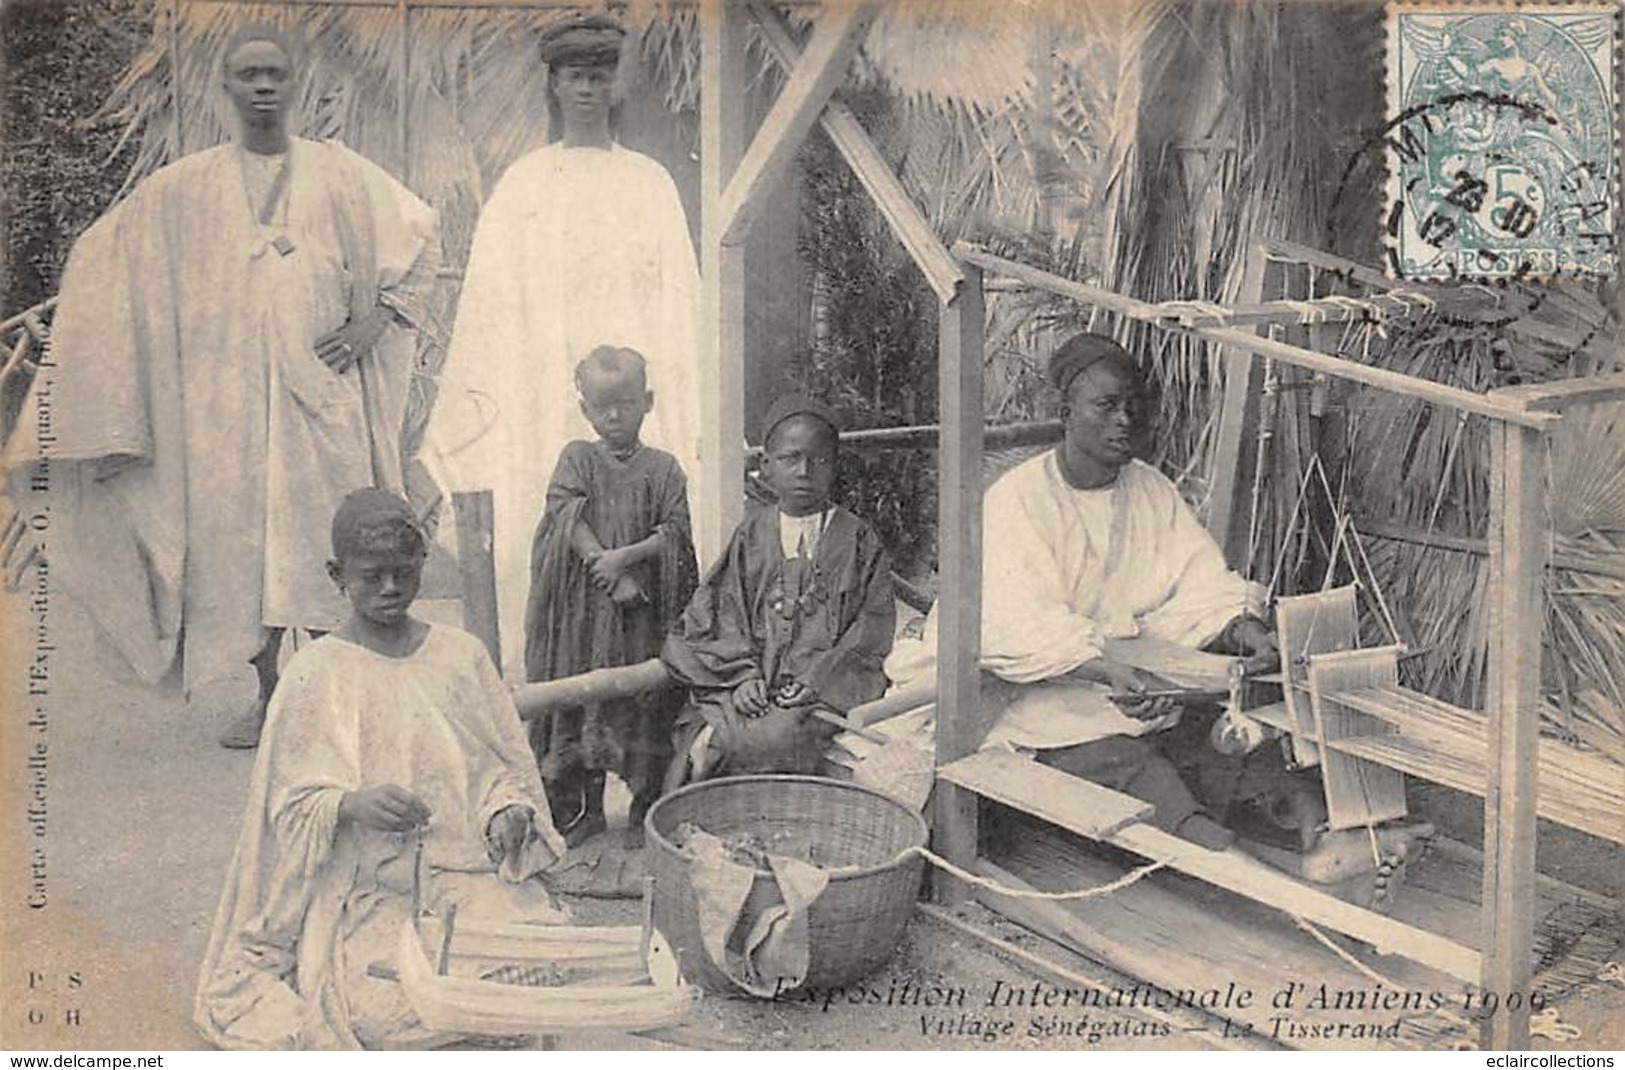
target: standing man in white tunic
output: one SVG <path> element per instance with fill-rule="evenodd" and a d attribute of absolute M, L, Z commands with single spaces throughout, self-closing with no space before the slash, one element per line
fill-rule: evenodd
<path fill-rule="evenodd" d="M 382 170 L 339 144 L 289 137 L 286 115 L 297 86 L 296 46 L 274 27 L 251 25 L 238 29 L 222 56 L 223 87 L 237 117 L 238 140 L 189 155 L 146 179 L 79 239 L 65 274 L 50 350 L 53 368 L 35 383 L 54 411 L 53 440 L 20 440 L 8 460 L 16 471 L 49 465 L 54 518 L 50 566 L 144 679 L 156 683 L 176 668 L 188 693 L 250 661 L 258 670 L 259 696 L 221 740 L 225 746 L 254 747 L 276 679 L 281 636 L 290 626 L 324 632 L 344 621 L 348 608 L 327 579 L 321 529 L 346 493 L 361 486 L 401 487 L 400 437 L 417 338 L 410 322 L 438 262 L 434 213 Z"/>
<path fill-rule="evenodd" d="M 695 508 L 706 508 L 706 481 L 699 446 L 702 379 L 697 354 L 698 271 L 684 211 L 672 178 L 659 163 L 614 141 L 614 82 L 625 31 L 604 16 L 584 16 L 551 26 L 541 39 L 541 57 L 548 67 L 550 126 L 558 140 L 517 160 L 500 180 L 482 211 L 465 275 L 454 332 L 426 440 L 425 459 L 445 491 L 491 490 L 494 510 L 494 550 L 502 660 L 506 674 L 520 673 L 530 547 L 555 462 L 565 442 L 590 435 L 572 380 L 574 364 L 602 344 L 635 349 L 647 359 L 649 386 L 659 399 L 645 427 L 646 441 L 675 455 L 688 475 Z"/>

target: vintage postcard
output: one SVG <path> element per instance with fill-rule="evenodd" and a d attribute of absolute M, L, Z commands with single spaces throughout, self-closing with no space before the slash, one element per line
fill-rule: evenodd
<path fill-rule="evenodd" d="M 1620 285 L 1621 9 L 1614 3 L 793 0 L 19 0 L 1 6 L 0 236 L 0 1048 L 35 1053 L 408 1049 L 1587 1051 L 1625 1048 L 1625 314 Z"/>

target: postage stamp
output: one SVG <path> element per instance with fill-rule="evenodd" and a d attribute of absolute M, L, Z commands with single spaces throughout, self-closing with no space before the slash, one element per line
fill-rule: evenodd
<path fill-rule="evenodd" d="M 1619 156 L 1615 135 L 1619 118 L 1618 58 L 1620 8 L 1610 4 L 1515 5 L 1391 4 L 1387 10 L 1388 188 L 1384 220 L 1390 276 L 1417 280 L 1537 278 L 1564 275 L 1612 276 L 1616 271 Z"/>

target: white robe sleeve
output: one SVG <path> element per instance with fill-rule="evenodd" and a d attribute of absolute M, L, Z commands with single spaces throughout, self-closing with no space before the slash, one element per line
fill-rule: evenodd
<path fill-rule="evenodd" d="M 1004 679 L 1024 684 L 1064 674 L 1099 655 L 1102 638 L 1094 620 L 1073 611 L 1064 594 L 1073 587 L 1056 555 L 1054 535 L 1046 530 L 1050 503 L 1025 490 L 1019 469 L 992 486 L 984 501 L 982 650 L 981 665 Z"/>
<path fill-rule="evenodd" d="M 470 636 L 464 636 L 471 649 L 478 694 L 469 696 L 471 704 L 477 703 L 487 721 L 493 760 L 474 787 L 481 795 L 475 802 L 476 828 L 482 838 L 494 815 L 509 806 L 520 806 L 533 812 L 533 833 L 517 864 L 504 868 L 502 876 L 510 882 L 518 882 L 548 867 L 564 854 L 565 846 L 552 821 L 533 755 L 509 690 L 503 685 L 483 645 Z"/>

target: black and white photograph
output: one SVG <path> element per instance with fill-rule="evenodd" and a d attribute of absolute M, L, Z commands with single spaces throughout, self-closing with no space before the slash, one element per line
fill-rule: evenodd
<path fill-rule="evenodd" d="M 254 1051 L 1617 1052 L 1625 1047 L 1625 298 L 1620 285 L 1623 7 L 1593 0 L 0 0 L 0 1050 L 50 1056 Z"/>

